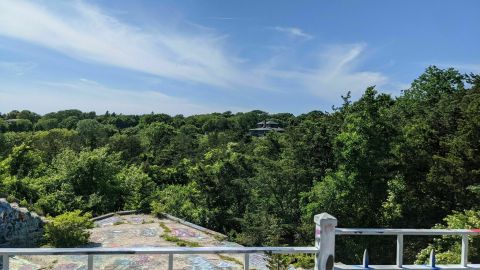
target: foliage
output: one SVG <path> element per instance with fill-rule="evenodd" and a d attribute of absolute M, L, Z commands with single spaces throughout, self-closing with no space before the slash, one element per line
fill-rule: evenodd
<path fill-rule="evenodd" d="M 205 202 L 202 197 L 195 182 L 190 184 L 185 186 L 181 185 L 168 185 L 165 189 L 158 191 L 155 195 L 151 206 L 152 208 L 152 213 L 160 216 L 164 213 L 168 213 L 181 218 L 188 218 L 191 222 L 199 224 L 204 224 L 208 222 L 208 210 L 205 206 Z"/>
<path fill-rule="evenodd" d="M 176 245 L 184 247 L 198 247 L 202 246 L 200 244 L 196 242 L 183 239 L 171 234 L 171 229 L 162 222 L 160 222 L 159 225 L 163 230 L 163 233 L 160 235 L 164 240 L 175 243 Z"/>
<path fill-rule="evenodd" d="M 343 97 L 342 105 L 329 112 L 315 111 L 296 116 L 288 113 L 271 114 L 259 110 L 237 113 L 227 112 L 187 116 L 162 114 L 126 115 L 107 112 L 101 115 L 77 110 L 65 110 L 41 115 L 25 110 L 0 114 L 0 194 L 51 216 L 77 210 L 98 215 L 112 211 L 138 209 L 159 214 L 166 212 L 226 234 L 234 241 L 247 245 L 312 245 L 313 215 L 326 211 L 337 217 L 341 227 L 409 227 L 428 228 L 445 221 L 448 227 L 475 227 L 480 186 L 480 76 L 461 74 L 453 69 L 441 69 L 434 66 L 428 68 L 400 95 L 395 98 L 369 86 L 358 100 L 352 100 L 349 92 Z M 383 238 L 339 238 L 336 258 L 345 263 L 358 263 L 365 247 L 371 251 L 371 260 L 380 263 L 393 262 L 395 254 Z M 405 244 L 405 260 L 412 260 L 424 247 L 436 247 L 440 260 L 453 261 L 459 250 L 458 244 L 447 237 L 435 240 L 419 239 Z M 262 137 L 251 137 L 247 131 L 263 120 L 276 120 L 285 129 L 284 133 L 271 132 Z M 307 265 L 311 260 L 291 257 L 287 263 Z M 426 248 L 418 257 L 421 262 L 428 252 Z M 472 240 L 471 247 L 478 250 L 476 242 Z"/>
<path fill-rule="evenodd" d="M 45 238 L 48 244 L 54 247 L 72 247 L 87 244 L 90 234 L 89 229 L 93 228 L 93 222 L 89 220 L 92 216 L 88 213 L 83 215 L 79 209 L 71 212 L 67 212 L 50 219 L 48 223 L 45 226 Z"/>
<path fill-rule="evenodd" d="M 285 270 L 289 269 L 290 264 L 290 260 L 289 256 L 280 254 L 268 254 L 267 261 L 267 265 L 268 269 L 273 270 Z"/>
<path fill-rule="evenodd" d="M 440 238 L 436 238 L 432 244 L 422 250 L 417 254 L 416 263 L 419 264 L 427 263 L 431 249 L 435 249 L 436 255 L 436 261 L 440 264 L 459 264 L 461 256 L 461 242 L 458 236 L 443 236 Z M 432 228 L 437 229 L 475 229 L 480 228 L 480 211 L 468 210 L 461 212 L 456 212 L 444 218 L 445 225 L 438 224 Z M 469 261 L 477 261 L 480 259 L 480 255 L 478 251 L 480 251 L 480 239 L 469 236 L 468 238 L 469 244 Z"/>
<path fill-rule="evenodd" d="M 124 194 L 124 202 L 123 204 L 125 209 L 149 210 L 150 206 L 151 198 L 155 190 L 156 186 L 154 182 L 150 178 L 147 174 L 142 171 L 140 167 L 133 165 L 123 168 L 118 174 L 118 180 L 121 184 L 122 194 Z"/>

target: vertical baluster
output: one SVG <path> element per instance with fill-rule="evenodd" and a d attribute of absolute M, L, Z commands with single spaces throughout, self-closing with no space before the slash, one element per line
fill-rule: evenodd
<path fill-rule="evenodd" d="M 87 268 L 89 270 L 93 270 L 93 256 L 95 255 L 90 254 L 88 255 Z"/>
<path fill-rule="evenodd" d="M 396 264 L 398 268 L 402 268 L 403 264 L 403 247 L 404 249 L 403 240 L 403 234 L 399 234 L 398 236 L 397 234 L 397 242 L 396 259 Z"/>
<path fill-rule="evenodd" d="M 1 257 L 3 257 L 2 262 L 3 260 L 3 270 L 9 270 L 9 255 L 5 254 Z"/>
<path fill-rule="evenodd" d="M 432 268 L 436 268 L 436 264 L 435 251 L 433 248 L 430 253 L 430 267 Z"/>
<path fill-rule="evenodd" d="M 169 254 L 168 261 L 168 270 L 173 270 L 173 254 Z"/>
<path fill-rule="evenodd" d="M 244 256 L 244 270 L 249 270 L 250 268 L 249 264 L 250 262 L 250 258 L 248 253 L 247 252 Z"/>
<path fill-rule="evenodd" d="M 462 241 L 461 258 L 461 264 L 463 267 L 467 267 L 468 259 L 468 252 L 469 246 L 468 239 L 468 235 L 464 234 L 463 236 L 462 234 Z"/>
<path fill-rule="evenodd" d="M 362 267 L 366 269 L 369 268 L 369 262 L 368 251 L 366 248 L 363 255 Z"/>

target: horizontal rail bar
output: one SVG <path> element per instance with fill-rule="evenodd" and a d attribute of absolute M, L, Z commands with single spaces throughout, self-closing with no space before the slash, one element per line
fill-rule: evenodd
<path fill-rule="evenodd" d="M 404 265 L 400 268 L 395 265 L 369 265 L 367 270 L 425 270 L 476 270 L 480 269 L 480 264 L 469 264 L 465 267 L 459 264 L 449 264 L 447 265 L 437 265 L 432 269 L 432 267 L 428 265 Z M 339 263 L 334 264 L 334 270 L 366 270 L 362 265 L 347 265 Z"/>
<path fill-rule="evenodd" d="M 314 247 L 199 247 L 195 248 L 183 247 L 143 247 L 139 248 L 0 248 L 0 254 L 5 255 L 100 255 L 123 254 L 208 254 L 231 253 L 264 253 L 266 252 L 286 254 L 305 253 L 317 253 L 318 249 Z"/>
<path fill-rule="evenodd" d="M 480 235 L 480 229 L 382 229 L 360 228 L 336 228 L 335 233 L 337 235 Z"/>

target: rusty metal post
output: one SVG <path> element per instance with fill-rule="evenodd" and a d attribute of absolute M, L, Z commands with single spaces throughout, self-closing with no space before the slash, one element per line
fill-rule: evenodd
<path fill-rule="evenodd" d="M 334 266 L 335 246 L 335 228 L 337 225 L 337 219 L 327 213 L 323 213 L 314 216 L 314 221 L 316 225 L 315 232 L 315 246 L 318 250 L 315 259 L 315 270 L 333 270 Z"/>

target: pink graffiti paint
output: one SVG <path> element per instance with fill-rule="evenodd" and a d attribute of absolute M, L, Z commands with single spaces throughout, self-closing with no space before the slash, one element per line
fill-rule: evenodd
<path fill-rule="evenodd" d="M 480 229 L 472 229 L 469 231 L 476 232 L 480 232 Z"/>
<path fill-rule="evenodd" d="M 180 237 L 197 237 L 197 233 L 190 231 L 186 229 L 174 229 L 173 231 L 173 235 Z"/>

